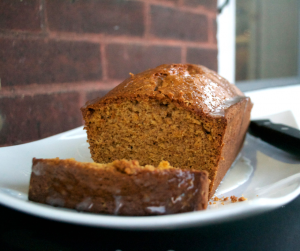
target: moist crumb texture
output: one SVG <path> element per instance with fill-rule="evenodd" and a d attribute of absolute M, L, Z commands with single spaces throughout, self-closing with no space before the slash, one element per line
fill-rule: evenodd
<path fill-rule="evenodd" d="M 78 162 L 73 159 L 62 160 L 57 158 L 55 159 L 33 159 L 31 179 L 30 178 L 29 200 L 58 207 L 62 207 L 95 213 L 135 216 L 154 215 L 160 215 L 202 210 L 207 208 L 208 198 L 208 189 L 209 185 L 208 174 L 206 171 L 184 170 L 170 166 L 168 162 L 164 161 L 155 167 L 150 165 L 140 166 L 138 161 L 117 160 L 107 164 L 85 163 Z"/>
<path fill-rule="evenodd" d="M 138 159 L 141 165 L 157 165 L 164 160 L 170 161 L 171 165 L 185 169 L 192 169 L 205 170 L 209 172 L 211 177 L 215 176 L 216 167 L 220 157 L 222 146 L 222 136 L 224 129 L 224 124 L 219 120 L 202 119 L 198 116 L 188 111 L 169 102 L 161 102 L 154 100 L 145 101 L 126 101 L 108 106 L 102 107 L 95 111 L 88 122 L 89 132 L 89 141 L 92 157 L 95 162 L 102 163 L 107 163 L 119 158 L 124 159 Z"/>
<path fill-rule="evenodd" d="M 98 163 L 108 163 L 117 159 L 137 159 L 142 166 L 148 164 L 156 166 L 162 161 L 168 161 L 172 166 L 187 169 L 204 170 L 208 172 L 210 181 L 210 198 L 234 160 L 242 145 L 249 122 L 252 105 L 249 98 L 245 97 L 237 88 L 214 72 L 202 66 L 187 64 L 174 64 L 172 65 L 162 65 L 139 74 L 131 74 L 130 77 L 102 98 L 87 103 L 82 109 L 91 155 L 94 161 Z"/>

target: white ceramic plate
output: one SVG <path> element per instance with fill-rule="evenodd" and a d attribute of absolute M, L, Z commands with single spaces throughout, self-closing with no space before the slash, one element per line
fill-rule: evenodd
<path fill-rule="evenodd" d="M 207 210 L 203 211 L 162 216 L 136 217 L 111 216 L 78 212 L 74 210 L 53 207 L 32 202 L 27 200 L 32 158 L 52 158 L 56 157 L 65 158 L 74 158 L 80 161 L 91 161 L 87 143 L 85 130 L 81 127 L 76 129 L 34 142 L 22 145 L 0 148 L 0 203 L 9 207 L 34 215 L 54 220 L 84 225 L 124 229 L 167 229 L 194 226 L 199 226 L 232 220 L 252 215 L 284 205 L 300 194 L 300 160 L 259 140 L 248 135 L 243 149 L 239 157 L 229 171 L 215 194 L 219 197 L 234 195 L 238 197 L 242 195 L 249 200 L 235 203 L 227 202 L 223 204 L 218 202 L 209 206 Z M 279 121 L 297 127 L 297 119 L 292 109 L 288 105 L 286 111 L 274 115 L 259 113 L 259 107 L 266 102 L 266 98 L 260 98 L 261 94 L 266 93 L 261 97 L 266 97 L 270 90 L 248 93 L 251 97 L 255 104 L 253 112 L 256 118 L 263 116 L 272 118 L 275 122 Z M 295 86 L 296 90 L 289 89 L 289 92 L 300 91 L 300 86 Z M 288 88 L 275 88 L 281 93 Z M 285 98 L 291 103 L 291 98 Z"/>

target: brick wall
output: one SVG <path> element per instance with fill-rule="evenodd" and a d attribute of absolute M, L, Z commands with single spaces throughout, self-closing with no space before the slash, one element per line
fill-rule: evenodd
<path fill-rule="evenodd" d="M 50 136 L 79 126 L 83 124 L 79 108 L 88 100 L 102 95 L 128 77 L 129 72 L 136 73 L 164 63 L 191 63 L 202 64 L 217 71 L 216 12 L 216 0 L 139 0 L 133 1 L 113 0 L 0 0 L 0 76 L 1 80 L 0 99 L 0 146 L 19 144 Z"/>

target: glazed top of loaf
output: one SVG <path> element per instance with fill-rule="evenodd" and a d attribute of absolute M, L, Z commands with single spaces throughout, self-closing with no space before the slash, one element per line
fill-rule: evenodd
<path fill-rule="evenodd" d="M 123 99 L 148 98 L 169 99 L 185 107 L 198 113 L 212 114 L 217 115 L 223 115 L 225 109 L 244 98 L 244 94 L 235 86 L 219 75 L 215 72 L 201 65 L 185 64 L 165 64 L 138 74 L 134 74 L 130 73 L 131 77 L 128 78 L 119 85 L 113 89 L 103 97 L 88 102 L 82 109 L 83 113 L 86 108 L 93 108 Z"/>

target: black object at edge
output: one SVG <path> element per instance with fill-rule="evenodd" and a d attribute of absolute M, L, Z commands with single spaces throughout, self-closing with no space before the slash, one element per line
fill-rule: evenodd
<path fill-rule="evenodd" d="M 250 122 L 250 124 L 248 132 L 254 136 L 261 138 L 264 141 L 274 146 L 299 157 L 300 157 L 300 131 L 294 128 L 281 124 L 275 124 L 268 120 L 255 120 Z"/>
<path fill-rule="evenodd" d="M 228 5 L 230 1 L 231 0 L 227 0 L 219 7 L 218 6 L 218 11 L 219 15 L 223 10 L 225 6 L 226 8 L 226 5 Z"/>

